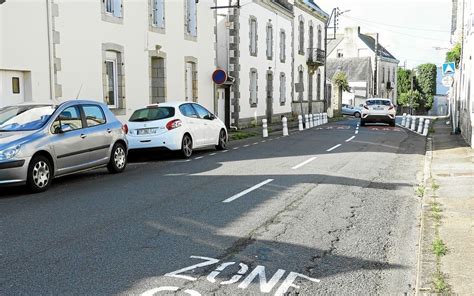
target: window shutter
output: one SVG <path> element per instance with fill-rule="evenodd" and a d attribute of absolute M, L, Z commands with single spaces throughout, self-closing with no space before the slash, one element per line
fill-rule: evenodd
<path fill-rule="evenodd" d="M 122 17 L 122 0 L 112 0 L 113 2 L 113 15 L 116 17 Z"/>
<path fill-rule="evenodd" d="M 197 71 L 193 71 L 192 74 L 192 91 L 193 101 L 196 102 L 197 102 L 198 96 L 198 82 L 197 77 L 198 79 L 198 73 Z"/>

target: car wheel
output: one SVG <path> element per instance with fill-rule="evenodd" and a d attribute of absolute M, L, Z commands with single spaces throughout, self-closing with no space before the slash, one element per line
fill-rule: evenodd
<path fill-rule="evenodd" d="M 395 124 L 395 120 L 392 121 L 388 124 L 392 127 L 395 127 L 396 123 Z"/>
<path fill-rule="evenodd" d="M 124 145 L 120 143 L 116 143 L 113 148 L 111 154 L 108 166 L 107 167 L 109 171 L 109 172 L 114 174 L 123 172 L 125 170 L 127 163 L 127 156 L 126 149 Z"/>
<path fill-rule="evenodd" d="M 183 136 L 182 143 L 181 153 L 184 158 L 188 158 L 191 157 L 193 150 L 193 145 L 192 138 L 187 134 Z"/>
<path fill-rule="evenodd" d="M 216 144 L 216 149 L 219 150 L 225 150 L 227 145 L 227 136 L 225 131 L 223 130 L 221 130 L 219 136 L 219 141 L 217 146 Z"/>
<path fill-rule="evenodd" d="M 354 115 L 355 118 L 360 118 L 361 116 L 362 115 L 358 112 L 355 112 Z"/>
<path fill-rule="evenodd" d="M 43 156 L 35 156 L 30 162 L 28 169 L 27 180 L 27 185 L 30 191 L 34 193 L 45 192 L 50 186 L 53 174 L 52 167 L 51 163 L 49 159 Z"/>

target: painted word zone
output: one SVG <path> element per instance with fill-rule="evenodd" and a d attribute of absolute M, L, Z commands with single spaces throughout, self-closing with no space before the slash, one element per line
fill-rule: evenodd
<path fill-rule="evenodd" d="M 165 274 L 166 277 L 171 277 L 183 279 L 194 282 L 199 279 L 186 273 L 193 272 L 197 269 L 217 265 L 215 269 L 206 276 L 206 280 L 213 284 L 218 284 L 222 286 L 230 285 L 238 283 L 237 288 L 243 290 L 247 289 L 254 280 L 258 280 L 259 288 L 261 293 L 266 294 L 271 293 L 277 285 L 279 287 L 275 289 L 274 296 L 283 296 L 290 288 L 299 289 L 300 287 L 294 283 L 298 278 L 310 281 L 310 282 L 319 283 L 319 279 L 312 278 L 302 274 L 294 272 L 287 272 L 282 269 L 278 269 L 268 281 L 265 266 L 259 265 L 249 272 L 249 266 L 243 263 L 231 262 L 226 262 L 220 263 L 220 259 L 200 256 L 190 256 L 191 259 L 201 260 L 201 262 Z M 141 294 L 141 296 L 156 296 L 163 292 L 175 292 L 180 291 L 186 295 L 199 296 L 202 294 L 194 290 L 172 286 L 163 286 L 150 289 Z M 218 283 L 217 276 L 223 272 L 227 268 L 232 266 L 239 267 L 238 271 L 227 280 Z"/>

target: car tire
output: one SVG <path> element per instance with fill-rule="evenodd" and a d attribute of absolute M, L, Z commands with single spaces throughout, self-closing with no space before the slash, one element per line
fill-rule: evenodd
<path fill-rule="evenodd" d="M 125 146 L 121 143 L 116 143 L 113 147 L 111 153 L 109 162 L 107 166 L 108 171 L 113 174 L 115 174 L 122 173 L 125 169 L 127 165 L 127 154 Z"/>
<path fill-rule="evenodd" d="M 355 112 L 354 115 L 355 118 L 360 118 L 361 116 L 362 115 L 358 112 Z"/>
<path fill-rule="evenodd" d="M 217 145 L 214 147 L 218 150 L 226 150 L 227 144 L 227 137 L 226 133 L 224 129 L 222 129 L 219 134 L 219 140 L 218 145 Z"/>
<path fill-rule="evenodd" d="M 360 122 L 360 126 L 365 126 L 366 124 L 366 122 L 362 120 Z"/>
<path fill-rule="evenodd" d="M 193 150 L 193 142 L 191 137 L 189 134 L 185 134 L 183 137 L 182 141 L 181 150 L 181 156 L 186 159 L 190 158 L 192 154 Z"/>
<path fill-rule="evenodd" d="M 396 125 L 395 120 L 392 121 L 388 124 L 392 127 L 395 127 Z"/>
<path fill-rule="evenodd" d="M 53 175 L 53 171 L 52 166 L 50 161 L 47 157 L 39 155 L 32 158 L 30 162 L 28 167 L 27 180 L 27 186 L 30 192 L 34 193 L 38 193 L 46 191 L 50 186 L 52 181 Z"/>

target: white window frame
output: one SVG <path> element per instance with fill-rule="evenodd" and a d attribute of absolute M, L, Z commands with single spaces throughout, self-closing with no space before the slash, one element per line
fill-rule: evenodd
<path fill-rule="evenodd" d="M 250 26 L 249 30 L 250 38 L 250 54 L 256 56 L 257 54 L 257 33 L 258 35 L 257 28 L 257 21 L 255 18 L 251 18 L 250 21 Z"/>
<path fill-rule="evenodd" d="M 280 104 L 283 105 L 286 103 L 286 77 L 285 73 L 281 72 L 280 75 Z"/>
<path fill-rule="evenodd" d="M 106 14 L 114 17 L 121 18 L 123 17 L 123 13 L 122 9 L 123 4 L 123 0 L 104 0 L 104 9 Z M 119 11 L 121 13 L 116 12 L 117 8 L 116 5 L 120 6 Z"/>
<path fill-rule="evenodd" d="M 280 60 L 281 62 L 285 62 L 286 60 L 286 34 L 285 30 L 281 30 L 280 33 Z"/>
<path fill-rule="evenodd" d="M 251 69 L 253 70 L 250 70 L 250 88 L 249 86 L 250 92 L 250 102 L 251 106 L 257 106 L 258 104 L 258 73 L 255 69 Z"/>
<path fill-rule="evenodd" d="M 112 66 L 113 72 L 113 81 L 114 85 L 113 88 L 114 92 L 114 96 L 113 101 L 114 99 L 114 104 L 110 105 L 108 101 L 107 103 L 108 107 L 113 108 L 118 108 L 118 79 L 117 64 L 117 60 L 111 59 L 107 59 L 105 60 L 106 64 L 106 72 L 107 74 L 107 68 L 108 70 L 107 63 L 112 63 L 113 67 Z M 108 94 L 109 85 L 109 81 L 107 78 L 107 92 Z"/>

